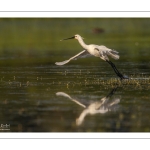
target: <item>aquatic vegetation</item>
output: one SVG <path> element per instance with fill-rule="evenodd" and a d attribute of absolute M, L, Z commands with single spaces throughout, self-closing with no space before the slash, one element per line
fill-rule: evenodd
<path fill-rule="evenodd" d="M 11 127 L 9 132 L 142 132 L 150 132 L 150 103 L 149 99 L 150 95 L 150 61 L 149 63 L 150 47 L 150 30 L 148 30 L 150 22 L 150 18 L 126 18 L 122 19 L 118 18 L 28 18 L 0 18 L 0 82 L 0 116 L 1 124 L 9 123 Z M 86 39 L 87 43 L 93 43 L 102 45 L 106 45 L 119 52 L 120 60 L 113 61 L 122 73 L 128 75 L 130 79 L 121 81 L 114 74 L 109 65 L 97 58 L 92 58 L 74 61 L 62 67 L 54 65 L 57 60 L 65 60 L 79 52 L 80 47 L 75 42 L 63 43 L 59 44 L 61 38 L 76 34 L 78 33 L 85 37 L 91 37 Z M 75 120 L 83 110 L 75 104 L 62 97 L 57 97 L 55 93 L 61 91 L 67 93 L 72 97 L 82 102 L 89 103 L 91 101 L 96 102 L 100 100 L 109 93 L 109 91 L 117 86 L 117 90 L 113 96 L 112 101 L 117 97 L 120 99 L 118 110 L 114 112 L 109 110 L 107 114 L 98 114 L 91 117 L 90 115 L 86 117 L 85 122 L 79 127 L 76 126 Z M 98 30 L 103 28 L 103 31 Z"/>

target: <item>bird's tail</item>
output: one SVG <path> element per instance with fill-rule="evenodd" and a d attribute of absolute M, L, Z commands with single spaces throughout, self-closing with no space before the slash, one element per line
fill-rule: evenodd
<path fill-rule="evenodd" d="M 116 60 L 118 60 L 120 56 L 119 56 L 117 51 L 113 50 L 109 51 L 107 51 L 107 54 L 111 57 Z"/>

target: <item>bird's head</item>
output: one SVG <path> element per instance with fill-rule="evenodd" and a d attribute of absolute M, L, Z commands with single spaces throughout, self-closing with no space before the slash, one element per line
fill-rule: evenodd
<path fill-rule="evenodd" d="M 83 39 L 84 39 L 84 38 L 77 34 L 73 37 L 76 39 L 81 39 L 79 38 Z"/>
<path fill-rule="evenodd" d="M 77 40 L 81 39 L 85 39 L 84 38 L 77 34 L 72 37 L 60 40 L 60 41 L 72 39 L 77 39 Z"/>

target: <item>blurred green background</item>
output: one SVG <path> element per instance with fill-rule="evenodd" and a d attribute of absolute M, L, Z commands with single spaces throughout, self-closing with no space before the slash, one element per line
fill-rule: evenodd
<path fill-rule="evenodd" d="M 5 60 L 5 64 L 9 64 L 18 63 L 17 59 L 28 57 L 28 61 L 25 63 L 29 63 L 32 58 L 32 62 L 36 58 L 40 57 L 42 61 L 49 61 L 49 63 L 53 63 L 55 61 L 53 56 L 57 56 L 65 54 L 69 55 L 78 53 L 82 50 L 81 46 L 74 40 L 60 42 L 60 38 L 61 39 L 73 36 L 75 34 L 79 34 L 84 38 L 86 44 L 93 44 L 104 45 L 110 48 L 117 50 L 120 54 L 122 58 L 121 60 L 128 60 L 127 59 L 134 60 L 143 61 L 149 58 L 146 53 L 149 53 L 150 33 L 150 18 L 0 18 L 0 55 L 1 59 L 8 57 L 15 58 L 15 62 L 10 60 Z M 127 57 L 123 57 L 124 54 Z M 48 59 L 49 56 L 52 59 Z M 146 58 L 140 57 L 145 56 Z M 3 63 L 3 61 L 0 62 Z"/>

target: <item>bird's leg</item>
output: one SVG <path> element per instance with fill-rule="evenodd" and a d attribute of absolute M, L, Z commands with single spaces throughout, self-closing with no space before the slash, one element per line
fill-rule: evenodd
<path fill-rule="evenodd" d="M 116 91 L 118 87 L 117 85 L 116 87 L 112 89 L 110 93 L 106 96 L 108 98 L 112 96 Z"/>
<path fill-rule="evenodd" d="M 111 66 L 117 75 L 119 78 L 120 76 L 121 81 L 123 79 L 130 79 L 128 77 L 124 76 L 120 73 L 116 67 L 111 61 L 107 60 L 105 61 L 108 62 Z"/>

